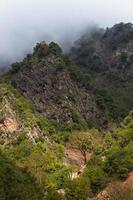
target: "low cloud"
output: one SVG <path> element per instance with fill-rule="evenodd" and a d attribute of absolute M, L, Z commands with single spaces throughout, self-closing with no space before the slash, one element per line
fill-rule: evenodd
<path fill-rule="evenodd" d="M 58 42 L 66 51 L 71 46 L 73 42 L 77 39 L 86 27 L 91 28 L 93 24 L 97 24 L 101 27 L 111 26 L 116 23 L 122 22 L 133 22 L 133 14 L 132 10 L 133 6 L 133 0 L 111 0 L 113 1 L 105 0 L 0 0 L 0 67 L 8 66 L 13 62 L 22 59 L 24 55 L 31 51 L 36 42 L 44 40 L 48 42 L 53 41 Z"/>

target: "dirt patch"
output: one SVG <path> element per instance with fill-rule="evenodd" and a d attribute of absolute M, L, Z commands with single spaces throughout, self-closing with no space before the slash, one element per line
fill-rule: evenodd
<path fill-rule="evenodd" d="M 84 161 L 84 157 L 81 152 L 80 150 L 71 148 L 70 149 L 66 149 L 65 151 L 66 159 L 66 163 L 74 165 L 77 165 L 75 166 L 79 169 L 78 170 L 82 167 L 81 166 L 85 164 Z"/>
<path fill-rule="evenodd" d="M 123 183 L 124 185 L 128 186 L 129 185 L 133 185 L 133 172 L 131 172 L 128 177 Z"/>
<path fill-rule="evenodd" d="M 71 165 L 75 165 L 77 169 L 75 172 L 74 174 L 73 172 L 72 179 L 77 178 L 82 174 L 86 166 L 85 159 L 82 153 L 79 149 L 71 148 L 66 148 L 65 151 L 65 163 L 69 165 L 69 164 Z M 87 161 L 89 161 L 92 155 L 91 153 L 86 153 Z"/>

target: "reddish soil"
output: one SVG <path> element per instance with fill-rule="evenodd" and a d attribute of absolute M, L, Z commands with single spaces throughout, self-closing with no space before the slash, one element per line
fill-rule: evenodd
<path fill-rule="evenodd" d="M 79 149 L 71 148 L 66 148 L 65 152 L 66 156 L 66 158 L 65 162 L 69 164 L 72 164 L 76 166 L 78 171 L 80 171 L 85 165 L 85 160 L 83 155 Z M 90 160 L 92 154 L 90 153 L 85 154 L 87 155 L 87 160 Z"/>

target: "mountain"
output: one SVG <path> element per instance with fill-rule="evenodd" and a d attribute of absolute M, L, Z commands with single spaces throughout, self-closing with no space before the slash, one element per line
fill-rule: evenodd
<path fill-rule="evenodd" d="M 7 75 L 7 80 L 10 80 L 10 82 L 24 97 L 28 98 L 37 111 L 49 120 L 58 125 L 62 129 L 80 129 L 88 127 L 92 127 L 107 128 L 107 121 L 95 102 L 95 98 L 88 87 L 86 89 L 82 82 L 86 80 L 88 85 L 89 81 L 88 77 L 81 72 L 62 52 L 61 48 L 56 44 L 52 42 L 48 45 L 43 42 L 35 47 L 32 55 L 28 55 L 21 63 L 16 63 L 12 65 L 12 70 Z"/>
<path fill-rule="evenodd" d="M 75 45 L 71 50 L 70 55 L 65 55 L 60 47 L 52 41 L 49 45 L 44 42 L 38 43 L 35 47 L 32 54 L 28 54 L 23 61 L 12 64 L 11 70 L 0 76 L 0 200 L 15 199 L 24 200 L 84 200 L 93 198 L 99 191 L 110 187 L 109 182 L 119 181 L 120 183 L 127 178 L 129 174 L 133 169 L 133 98 L 133 73 L 133 62 L 132 58 L 133 54 L 132 44 L 133 36 L 133 29 L 132 24 L 126 24 L 120 23 L 106 30 L 100 29 L 92 30 L 91 34 L 86 33 Z M 113 188 L 113 192 L 108 192 L 109 195 L 115 194 L 118 188 Z M 123 191 L 125 192 L 128 194 L 129 189 Z M 112 200 L 112 196 L 109 196 L 109 200 Z M 125 198 L 123 193 L 121 199 Z"/>
<path fill-rule="evenodd" d="M 70 60 L 69 56 L 64 55 L 61 49 L 57 44 L 52 42 L 48 45 L 43 42 L 37 45 L 34 49 L 33 54 L 27 56 L 22 62 L 13 64 L 12 69 L 8 78 L 13 86 L 18 89 L 21 94 L 30 100 L 35 107 L 41 114 L 55 123 L 64 125 L 68 129 L 79 129 L 87 127 L 91 128 L 92 126 L 103 128 L 103 129 L 107 128 L 109 123 L 119 123 L 129 112 L 133 106 L 132 96 L 133 86 L 133 37 L 133 26 L 129 23 L 127 24 L 121 23 L 115 25 L 111 28 L 107 28 L 106 30 L 100 29 L 95 29 L 90 33 L 85 33 L 74 45 L 69 54 L 71 58 Z M 77 124 L 81 124 L 80 128 Z"/>
<path fill-rule="evenodd" d="M 126 116 L 128 112 L 132 109 L 133 105 L 132 97 L 133 98 L 132 92 L 133 90 L 133 29 L 133 25 L 130 23 L 127 24 L 121 23 L 115 25 L 111 28 L 107 28 L 106 30 L 100 29 L 96 29 L 92 30 L 91 35 L 90 33 L 86 33 L 76 42 L 74 47 L 71 50 L 70 55 L 77 65 L 87 73 L 91 75 L 91 81 L 90 85 L 93 87 L 92 91 L 96 98 L 96 100 L 99 106 L 105 113 L 116 121 L 121 119 Z"/>
<path fill-rule="evenodd" d="M 84 68 L 86 68 L 90 73 L 93 72 L 98 73 L 107 71 L 110 68 L 116 68 L 120 70 L 124 70 L 127 72 L 130 68 L 131 72 L 132 64 L 133 40 L 133 25 L 130 23 L 126 24 L 122 23 L 118 24 L 117 24 L 110 28 L 105 29 L 95 28 L 90 31 L 92 32 L 87 33 L 87 32 L 83 35 L 81 37 L 78 41 L 75 42 L 75 46 L 72 47 L 70 54 L 77 64 Z M 124 63 L 124 61 L 128 61 L 128 63 Z M 126 64 L 128 64 L 128 66 L 126 69 Z M 127 58 L 126 55 L 130 57 Z M 125 55 L 125 60 L 124 58 Z"/>

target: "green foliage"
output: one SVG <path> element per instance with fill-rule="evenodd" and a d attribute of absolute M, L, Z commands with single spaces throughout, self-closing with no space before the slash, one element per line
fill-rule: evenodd
<path fill-rule="evenodd" d="M 121 148 L 122 148 L 128 145 L 130 141 L 133 141 L 133 129 L 129 128 L 125 128 L 127 129 L 123 129 L 119 131 L 117 135 L 118 139 L 118 142 Z"/>
<path fill-rule="evenodd" d="M 49 45 L 49 52 L 55 54 L 55 55 L 59 55 L 63 52 L 62 51 L 58 44 L 53 42 L 52 41 Z"/>
<path fill-rule="evenodd" d="M 107 182 L 107 175 L 104 171 L 101 166 L 94 165 L 90 165 L 90 167 L 88 163 L 88 166 L 84 174 L 84 176 L 85 178 L 90 180 L 90 187 L 93 194 L 94 194 L 104 187 L 105 187 L 105 186 Z"/>
<path fill-rule="evenodd" d="M 57 191 L 52 189 L 48 189 L 48 192 L 46 193 L 45 200 L 65 200 L 64 196 L 58 193 L 57 192 Z"/>
<path fill-rule="evenodd" d="M 66 196 L 67 200 L 77 200 L 81 199 L 82 200 L 87 200 L 85 199 L 89 196 L 90 192 L 90 185 L 89 180 L 83 178 L 79 178 L 69 182 L 68 183 L 66 190 Z"/>
<path fill-rule="evenodd" d="M 111 146 L 116 147 L 117 145 L 116 137 L 115 139 L 113 136 L 114 135 L 110 133 L 106 133 L 105 137 L 104 138 L 104 142 L 102 151 L 105 151 L 102 153 L 106 153 L 104 154 L 108 153 L 108 149 L 109 150 L 113 147 Z"/>
<path fill-rule="evenodd" d="M 9 199 L 45 199 L 54 200 L 58 199 L 79 200 L 79 199 L 84 200 L 104 187 L 111 176 L 120 179 L 126 178 L 128 174 L 133 168 L 133 113 L 132 111 L 122 124 L 120 129 L 113 134 L 109 133 L 104 137 L 102 139 L 104 143 L 97 144 L 89 133 L 73 132 L 75 130 L 84 130 L 87 126 L 86 122 L 80 113 L 70 105 L 69 111 L 71 111 L 73 123 L 59 124 L 59 125 L 52 123 L 36 112 L 35 110 L 26 99 L 20 96 L 10 85 L 0 81 L 0 120 L 2 121 L 5 115 L 13 113 L 19 123 L 19 130 L 17 130 L 7 139 L 0 138 L 0 148 L 12 162 L 0 154 L 0 198 L 4 200 Z M 120 74 L 114 70 L 109 70 L 99 76 L 92 75 L 92 76 L 82 71 L 71 62 L 67 57 L 63 55 L 61 49 L 57 44 L 52 42 L 49 46 L 44 43 L 37 44 L 34 50 L 33 59 L 41 59 L 50 54 L 54 54 L 56 56 L 60 55 L 55 69 L 59 71 L 63 69 L 65 63 L 72 79 L 77 83 L 79 87 L 84 87 L 91 92 L 93 92 L 93 98 L 101 110 L 104 111 L 106 117 L 117 119 L 123 117 L 128 111 L 132 104 L 128 97 L 131 95 L 130 90 L 126 93 L 121 90 L 126 79 Z M 64 143 L 69 143 L 68 146 L 79 149 L 83 155 L 87 166 L 83 174 L 78 178 L 74 180 L 71 180 L 71 175 L 73 171 L 72 166 L 65 166 L 64 162 L 65 152 Z M 104 66 L 99 57 L 94 54 L 84 61 L 87 63 L 91 61 L 90 65 L 90 70 L 96 73 L 100 73 Z M 69 103 L 73 105 L 76 101 L 75 95 L 71 93 L 68 95 Z M 20 70 L 21 64 L 15 63 L 12 68 L 12 72 L 16 73 Z M 64 197 L 56 192 L 60 189 L 64 189 L 66 193 L 66 197 Z M 126 63 L 129 57 L 121 54 L 121 62 Z M 91 159 L 87 164 L 86 153 L 91 151 L 92 155 Z M 32 131 L 35 127 L 39 130 L 39 134 L 35 137 Z M 86 57 L 85 50 L 81 53 Z M 30 60 L 32 56 L 28 56 L 26 59 Z M 90 48 L 94 51 L 93 44 Z M 109 77 L 109 85 L 106 83 Z M 60 95 L 57 95 L 57 100 L 59 99 Z M 130 104 L 125 106 L 125 102 Z M 90 119 L 90 124 L 94 125 Z M 114 43 L 111 47 L 115 47 Z M 101 68 L 97 68 L 98 64 Z M 39 189 L 36 184 L 40 187 Z M 98 32 L 98 37 L 100 36 Z"/>
<path fill-rule="evenodd" d="M 39 57 L 40 58 L 42 58 L 46 56 L 47 54 L 48 56 L 48 48 L 49 50 L 48 45 L 44 42 L 40 42 L 42 43 L 36 43 L 38 44 L 34 47 L 34 51 L 33 55 L 35 55 Z"/>
<path fill-rule="evenodd" d="M 12 64 L 11 68 L 12 66 L 12 73 L 17 73 L 20 69 L 22 65 L 22 63 L 21 62 L 17 62 L 13 64 Z"/>
<path fill-rule="evenodd" d="M 56 128 L 53 123 L 52 123 L 43 117 L 38 115 L 36 119 L 36 122 L 38 126 L 39 126 L 42 131 L 47 132 L 50 134 L 50 135 L 55 133 L 56 129 Z"/>
<path fill-rule="evenodd" d="M 88 89 L 92 88 L 91 87 L 90 82 L 91 84 L 91 79 L 90 75 L 82 71 L 79 67 L 75 66 L 76 65 L 71 62 L 70 61 L 66 67 L 68 68 L 68 69 L 70 73 L 71 78 L 76 81 L 83 86 Z"/>
<path fill-rule="evenodd" d="M 122 75 L 118 74 L 120 75 L 116 75 L 117 72 L 113 71 L 115 72 L 110 72 L 106 80 L 106 77 L 104 81 L 107 84 L 103 83 L 96 86 L 96 89 L 93 90 L 94 96 L 95 94 L 96 101 L 100 109 L 105 112 L 105 115 L 108 120 L 109 117 L 109 119 L 111 118 L 116 121 L 119 122 L 125 117 L 132 108 L 132 100 L 131 96 L 132 87 L 131 89 L 132 82 L 129 81 L 127 84 L 128 84 L 128 90 L 123 90 L 124 85 L 126 84 L 127 80 L 124 80 L 123 78 L 124 74 L 121 79 L 120 81 L 118 77 Z M 114 73 L 115 75 L 115 79 L 113 74 L 113 76 L 114 80 L 112 82 L 111 74 Z M 102 78 L 104 79 L 104 77 L 100 77 L 99 81 L 102 81 Z M 107 81 L 107 79 L 109 80 L 111 81 Z M 123 84 L 123 88 L 122 86 Z"/>
<path fill-rule="evenodd" d="M 64 152 L 64 146 L 60 144 L 53 144 L 49 142 L 42 142 L 40 141 L 35 144 L 34 144 L 26 139 L 25 139 L 20 142 L 12 146 L 7 146 L 5 150 L 6 155 L 16 162 L 24 169 L 26 169 L 26 171 L 30 172 L 31 175 L 36 178 L 37 182 L 48 192 L 48 189 L 55 190 L 62 188 L 65 184 L 70 178 L 70 176 L 71 168 L 67 167 L 64 166 L 62 162 L 63 162 Z"/>
<path fill-rule="evenodd" d="M 89 84 L 86 88 L 91 90 L 97 103 L 98 107 L 104 114 L 107 120 L 113 120 L 116 122 L 120 122 L 128 113 L 133 107 L 132 95 L 133 85 L 132 73 L 130 73 L 132 70 L 133 57 L 131 53 L 133 35 L 133 26 L 129 23 L 125 24 L 121 23 L 117 24 L 111 28 L 105 29 L 107 30 L 95 29 L 89 34 L 86 32 L 74 45 L 70 52 L 71 57 L 79 67 L 79 72 L 72 68 L 72 74 L 75 74 L 75 77 L 78 77 L 77 81 L 81 83 L 82 77 L 82 72 L 83 72 L 92 78 L 86 78 Z M 84 78 L 83 82 L 86 82 Z"/>
<path fill-rule="evenodd" d="M 64 124 L 61 126 L 61 130 L 67 132 L 71 132 L 75 130 L 83 130 L 83 128 L 81 124 L 76 123 L 72 122 L 73 123 Z"/>
<path fill-rule="evenodd" d="M 84 157 L 85 163 L 87 162 L 86 153 L 92 150 L 92 141 L 90 135 L 87 133 L 82 133 L 78 132 L 74 134 L 73 133 L 71 140 L 71 142 L 72 146 L 80 150 Z"/>
<path fill-rule="evenodd" d="M 111 150 L 110 152 L 107 156 L 105 164 L 105 170 L 110 176 L 114 175 L 119 178 L 121 179 L 126 178 L 128 174 L 133 168 L 133 155 L 132 151 L 124 149 L 116 149 L 116 150 L 112 152 Z"/>
<path fill-rule="evenodd" d="M 16 113 L 16 116 L 19 122 L 20 120 L 22 125 L 23 124 L 26 127 L 30 127 L 30 128 L 38 126 L 43 132 L 51 134 L 51 133 L 55 133 L 55 126 L 49 121 L 45 118 L 38 114 L 33 107 L 32 107 L 27 99 L 19 95 L 15 89 L 10 85 L 4 82 L 0 84 L 1 89 L 0 93 L 1 97 L 0 102 L 0 107 L 2 106 L 3 113 L 1 113 L 1 117 L 3 117 L 5 112 L 8 112 L 6 111 L 5 111 L 3 104 L 9 104 L 6 106 L 10 107 L 7 109 L 11 110 Z"/>
<path fill-rule="evenodd" d="M 16 166 L 0 152 L 0 199 L 3 200 L 9 199 L 24 200 L 24 199 L 29 200 L 33 199 L 35 200 L 39 200 L 43 199 L 43 194 L 35 182 L 35 179 L 33 178 L 27 173 L 22 169 Z"/>
<path fill-rule="evenodd" d="M 79 130 L 85 129 L 87 129 L 87 124 L 85 120 L 81 114 L 80 115 L 80 111 L 79 113 L 76 109 L 72 108 L 74 109 L 70 108 L 70 110 L 72 114 L 72 118 L 74 123 L 79 124 L 77 125 L 81 126 L 81 129 Z M 76 129 L 78 130 L 80 129 Z"/>
<path fill-rule="evenodd" d="M 112 113 L 113 106 L 112 108 L 113 100 L 111 96 L 107 90 L 105 89 L 98 89 L 100 90 L 97 89 L 95 90 L 94 91 L 94 95 L 95 93 L 97 103 L 100 108 L 105 111 L 107 106 L 110 112 L 111 111 Z"/>
<path fill-rule="evenodd" d="M 127 127 L 128 125 L 129 128 L 133 128 L 133 111 L 131 111 L 128 116 L 124 119 L 123 124 L 123 125 Z"/>
<path fill-rule="evenodd" d="M 87 124 L 84 118 L 78 110 L 75 109 L 77 108 L 68 107 L 70 108 L 68 108 L 71 113 L 72 117 L 72 122 L 66 123 L 63 124 L 58 126 L 58 129 L 64 132 L 71 132 L 77 130 L 83 130 L 87 129 Z"/>
<path fill-rule="evenodd" d="M 132 123 L 132 111 L 124 121 L 123 128 L 119 129 L 113 136 L 110 132 L 105 136 L 103 144 L 103 151 L 95 156 L 89 161 L 85 170 L 83 174 L 78 179 L 72 180 L 70 179 L 70 175 L 73 171 L 72 167 L 67 167 L 62 164 L 63 159 L 64 155 L 64 147 L 61 143 L 60 138 L 64 143 L 61 133 L 58 135 L 53 133 L 51 139 L 57 142 L 52 144 L 50 140 L 43 142 L 39 141 L 34 144 L 27 140 L 26 133 L 21 131 L 16 143 L 11 146 L 7 145 L 4 149 L 5 154 L 25 170 L 26 171 L 22 173 L 28 174 L 29 171 L 31 175 L 36 178 L 36 181 L 39 185 L 45 191 L 40 190 L 36 195 L 40 195 L 39 199 L 43 198 L 51 200 L 59 199 L 78 200 L 79 198 L 85 200 L 89 196 L 91 196 L 103 188 L 107 183 L 109 179 L 108 177 L 114 177 L 120 179 L 126 178 L 128 174 L 133 168 L 133 150 L 132 146 L 133 138 L 132 133 L 132 128 L 128 125 Z M 71 135 L 67 133 L 67 137 L 72 146 L 79 149 L 83 152 L 92 151 L 92 141 L 94 146 L 97 142 L 93 140 L 92 136 L 88 133 L 76 132 Z M 16 199 L 19 197 L 19 199 L 30 199 L 30 197 L 25 195 L 35 195 L 32 190 L 32 186 L 35 181 L 32 181 L 32 184 L 30 184 L 31 193 L 26 193 L 29 187 L 25 184 L 23 187 L 23 196 L 18 192 L 22 190 L 20 185 L 19 190 L 17 189 L 10 194 L 9 194 L 12 198 L 12 194 L 18 195 Z M 57 190 L 61 189 L 62 187 L 66 193 L 65 197 L 57 193 Z M 1 191 L 1 197 L 6 199 L 2 184 Z M 126 139 L 127 137 L 129 142 L 124 142 L 124 146 L 122 141 Z M 7 185 L 8 191 L 12 191 L 9 185 Z M 22 174 L 22 179 L 23 177 L 25 181 L 25 175 Z M 105 156 L 104 160 L 103 161 L 102 156 Z M 36 197 L 32 199 L 38 199 L 38 196 Z M 11 183 L 15 186 L 15 182 Z M 39 127 L 43 129 L 42 125 Z M 96 137 L 95 133 L 93 137 Z M 11 175 L 12 178 L 15 175 Z M 20 176 L 17 174 L 18 178 Z M 29 181 L 33 179 L 28 179 Z"/>

